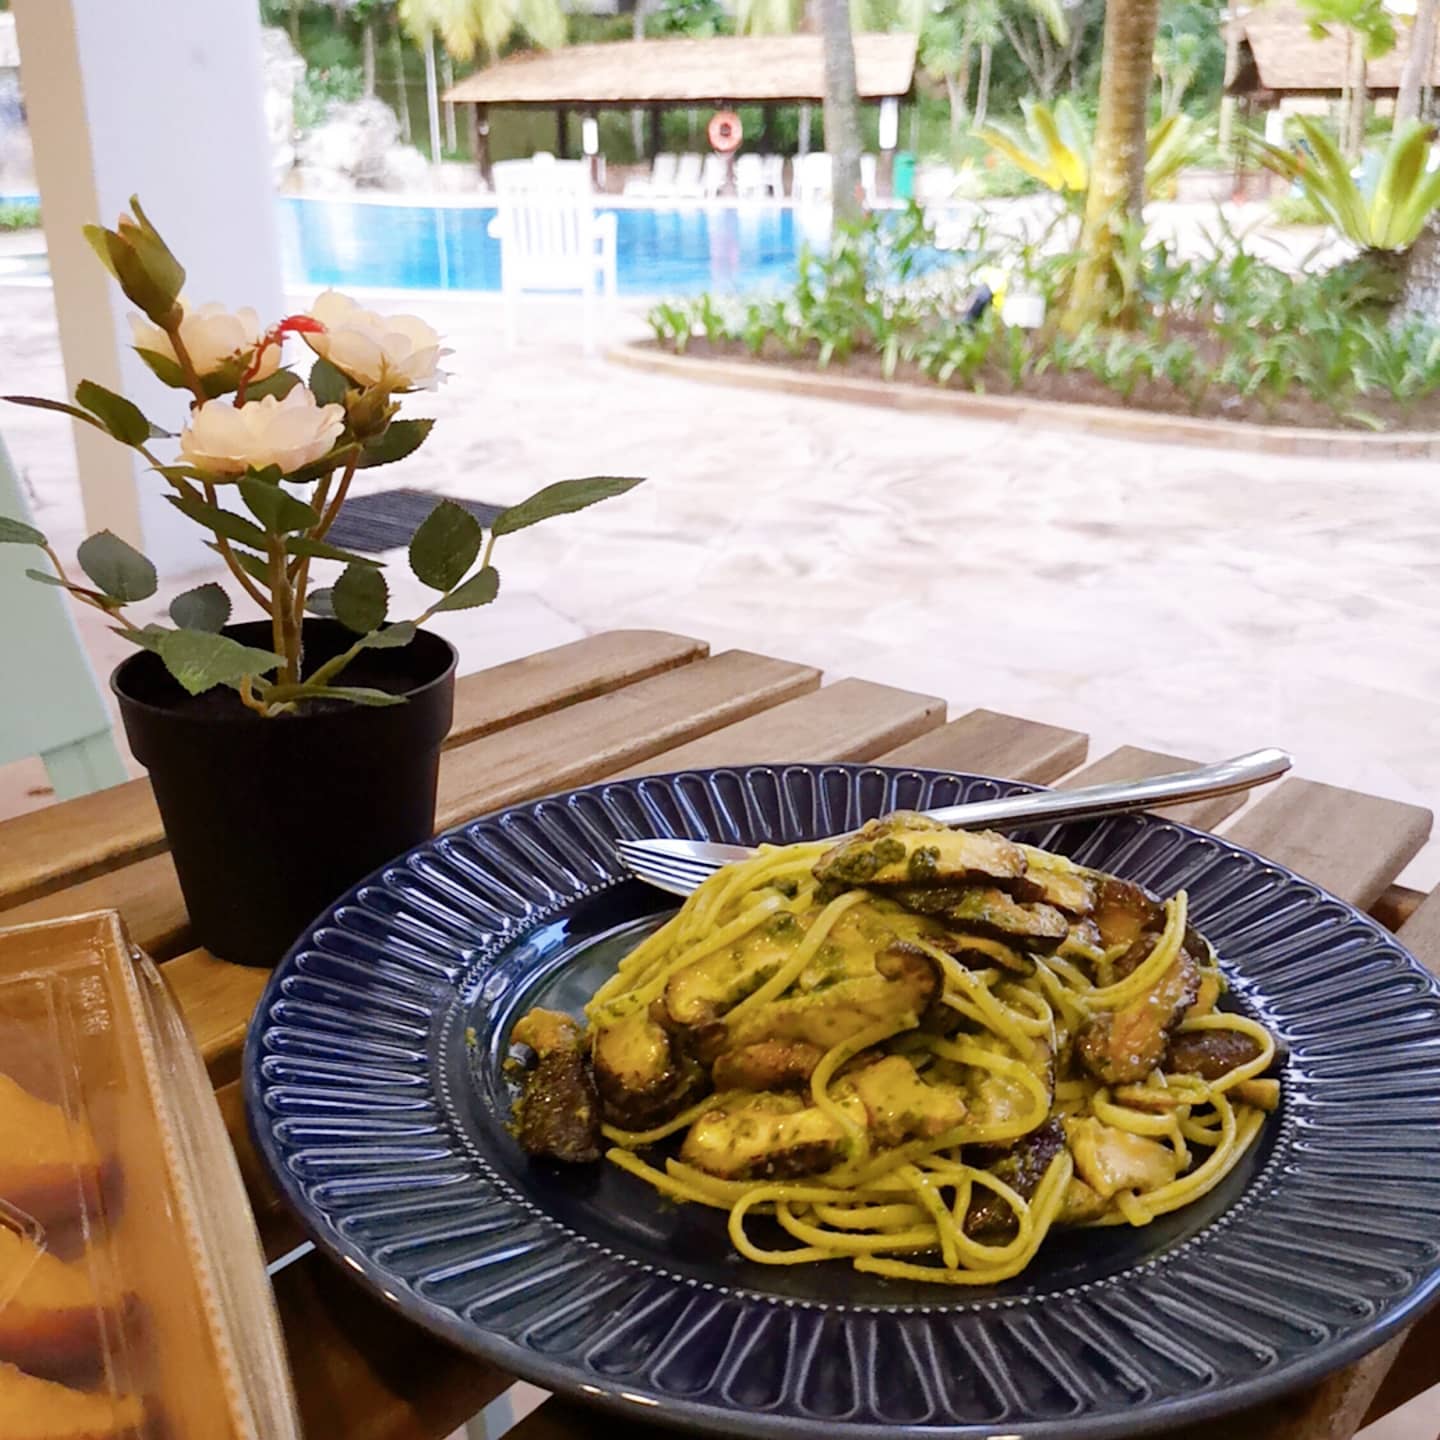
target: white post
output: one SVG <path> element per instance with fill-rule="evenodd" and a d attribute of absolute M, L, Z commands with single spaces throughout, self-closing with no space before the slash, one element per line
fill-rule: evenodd
<path fill-rule="evenodd" d="M 183 398 L 158 383 L 132 352 L 127 303 L 80 234 L 84 223 L 113 224 L 134 193 L 188 271 L 185 293 L 190 302 L 253 306 L 266 318 L 284 314 L 274 191 L 264 114 L 260 23 L 252 0 L 15 0 L 22 83 L 31 129 L 67 383 L 71 391 L 84 377 L 133 396 L 162 424 L 183 413 Z M 74 433 L 88 531 L 109 528 L 145 549 L 163 570 L 180 571 L 214 562 L 187 523 L 163 500 L 164 482 L 140 469 L 127 451 L 89 427 L 76 424 Z"/>
<path fill-rule="evenodd" d="M 438 167 L 443 159 L 441 143 L 440 119 L 435 52 L 435 35 L 427 31 L 424 42 L 425 76 L 432 166 Z"/>

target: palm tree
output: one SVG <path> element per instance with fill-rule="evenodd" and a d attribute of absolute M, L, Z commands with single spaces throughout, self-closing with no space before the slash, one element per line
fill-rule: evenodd
<path fill-rule="evenodd" d="M 833 214 L 837 222 L 857 220 L 861 213 L 860 190 L 860 142 L 856 72 L 849 0 L 820 0 L 819 9 L 824 52 L 824 129 L 826 150 L 831 154 Z"/>
<path fill-rule="evenodd" d="M 1126 229 L 1141 219 L 1147 149 L 1147 114 L 1160 0 L 1108 0 L 1105 13 L 1099 107 L 1084 218 L 1079 246 L 1081 257 L 1066 309 L 1065 322 L 1072 329 L 1112 314 L 1124 295 L 1118 263 Z"/>
<path fill-rule="evenodd" d="M 1401 80 L 1396 102 L 1394 125 L 1397 130 L 1407 121 L 1419 118 L 1421 91 L 1429 75 L 1435 43 L 1437 12 L 1440 8 L 1440 0 L 1417 0 L 1416 11 L 1401 76 Z"/>
<path fill-rule="evenodd" d="M 995 45 L 1004 37 L 999 20 L 999 8 L 997 0 L 971 0 L 969 10 L 972 38 L 978 44 L 980 52 L 980 65 L 977 80 L 973 122 L 975 127 L 982 127 L 987 119 L 992 60 Z"/>
<path fill-rule="evenodd" d="M 516 32 L 521 31 L 542 48 L 553 48 L 565 42 L 565 18 L 557 0 L 399 0 L 398 13 L 401 25 L 421 49 L 425 64 L 432 161 L 441 159 L 439 102 L 434 44 L 438 38 L 451 58 L 465 63 L 482 50 L 489 61 Z"/>

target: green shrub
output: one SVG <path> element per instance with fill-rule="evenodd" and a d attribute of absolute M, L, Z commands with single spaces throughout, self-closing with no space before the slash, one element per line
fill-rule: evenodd
<path fill-rule="evenodd" d="M 945 385 L 1020 390 L 1047 373 L 1088 377 L 1124 400 L 1166 408 L 1227 411 L 1238 405 L 1268 413 L 1302 395 L 1327 408 L 1339 424 L 1384 428 L 1372 407 L 1405 411 L 1440 388 L 1440 328 L 1423 321 L 1391 322 L 1397 270 L 1382 257 L 1362 256 L 1326 272 L 1292 275 L 1255 256 L 1224 225 L 1211 236 L 1208 253 L 1183 259 L 1164 245 L 1142 246 L 1138 235 L 1125 263 L 1140 323 L 1128 331 L 1092 325 L 1074 334 L 1006 327 L 993 305 L 974 323 L 963 320 L 964 300 L 1002 272 L 1012 288 L 1041 293 L 1057 313 L 1080 256 L 1029 245 L 991 243 L 982 219 L 944 270 L 931 265 L 933 237 L 915 206 L 838 230 L 828 255 L 802 254 L 794 286 L 783 296 L 749 299 L 705 297 L 656 305 L 649 318 L 656 341 L 679 352 L 701 337 L 716 346 L 741 345 L 758 357 L 811 361 L 821 368 L 863 357 L 888 378 L 904 367 Z"/>
<path fill-rule="evenodd" d="M 41 225 L 41 214 L 38 204 L 31 202 L 14 202 L 0 201 L 0 232 L 18 231 L 37 228 Z"/>
<path fill-rule="evenodd" d="M 297 86 L 295 93 L 295 118 L 297 127 L 303 131 L 323 123 L 332 103 L 355 101 L 363 94 L 363 79 L 361 69 L 356 66 L 338 64 L 326 69 L 310 69 Z"/>

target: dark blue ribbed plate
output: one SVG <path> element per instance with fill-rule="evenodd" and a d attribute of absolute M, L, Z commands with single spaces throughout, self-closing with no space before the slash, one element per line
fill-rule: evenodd
<path fill-rule="evenodd" d="M 320 1243 L 408 1316 L 524 1378 L 635 1415 L 737 1436 L 1089 1436 L 1157 1429 L 1256 1402 L 1358 1357 L 1422 1308 L 1440 1280 L 1440 987 L 1379 925 L 1299 877 L 1224 840 L 1152 817 L 1125 817 L 1024 836 L 1166 894 L 1187 887 L 1195 920 L 1226 962 L 1239 1004 L 1279 1033 L 1289 1050 L 1283 1104 L 1244 1163 L 1216 1193 L 1150 1226 L 1056 1235 L 1025 1274 L 997 1290 L 969 1292 L 862 1277 L 845 1266 L 757 1267 L 733 1254 L 719 1212 L 668 1205 L 643 1183 L 605 1165 L 572 1169 L 528 1162 L 505 1130 L 511 1097 L 501 1067 L 512 1020 L 537 1001 L 576 1010 L 619 955 L 659 921 L 666 899 L 623 876 L 611 843 L 616 835 L 782 842 L 839 833 L 889 809 L 945 806 L 1031 787 L 962 775 L 837 765 L 727 769 L 605 784 L 512 808 L 448 833 L 378 873 L 324 915 L 275 972 L 251 1029 L 244 1075 L 254 1137 L 284 1193 Z"/>

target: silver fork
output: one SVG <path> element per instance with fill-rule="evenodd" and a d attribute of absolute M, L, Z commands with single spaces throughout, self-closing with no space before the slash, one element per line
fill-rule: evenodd
<path fill-rule="evenodd" d="M 1278 778 L 1292 768 L 1289 754 L 1269 747 L 1195 769 L 1138 780 L 1106 783 L 1068 791 L 1042 790 L 924 812 L 930 817 L 954 828 L 996 827 L 1007 828 L 1038 823 L 1093 818 L 1147 809 L 1175 802 L 1200 800 L 1235 793 Z M 752 847 L 679 839 L 619 839 L 616 846 L 623 861 L 636 877 L 668 893 L 686 896 L 718 869 L 757 854 Z"/>

